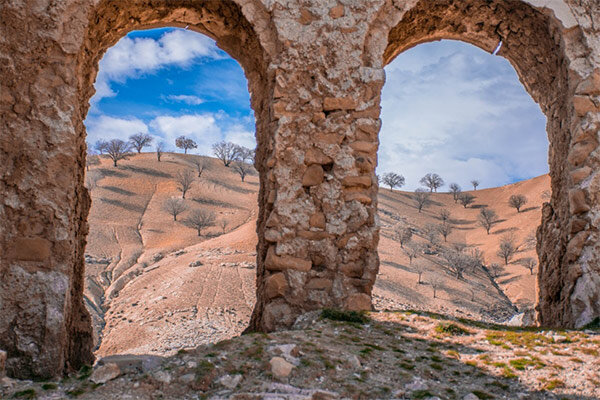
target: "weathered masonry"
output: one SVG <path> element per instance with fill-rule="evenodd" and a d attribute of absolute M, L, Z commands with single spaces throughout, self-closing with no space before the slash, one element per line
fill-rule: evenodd
<path fill-rule="evenodd" d="M 600 3 L 596 0 L 69 0 L 0 1 L 0 349 L 8 352 L 7 369 L 15 377 L 50 377 L 93 361 L 90 319 L 82 303 L 84 254 L 90 198 L 83 184 L 85 156 L 85 119 L 101 55 L 130 30 L 164 26 L 186 27 L 210 36 L 244 67 L 257 121 L 257 167 L 260 173 L 257 273 L 258 299 L 251 322 L 251 329 L 272 330 L 286 328 L 301 312 L 323 307 L 370 309 L 372 289 L 378 269 L 377 182 L 374 172 L 377 161 L 380 92 L 385 79 L 383 67 L 401 52 L 420 43 L 442 39 L 463 40 L 491 52 L 502 42 L 500 53 L 512 63 L 525 87 L 547 116 L 552 199 L 544 207 L 538 235 L 540 265 L 538 317 L 542 325 L 579 327 L 600 316 Z"/>

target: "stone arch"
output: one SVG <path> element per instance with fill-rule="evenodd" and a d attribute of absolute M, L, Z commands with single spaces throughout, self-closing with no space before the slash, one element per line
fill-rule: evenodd
<path fill-rule="evenodd" d="M 452 39 L 467 42 L 491 53 L 502 42 L 499 54 L 510 61 L 527 91 L 540 106 L 547 118 L 547 131 L 550 144 L 549 157 L 552 197 L 544 206 L 541 224 L 537 231 L 540 266 L 538 277 L 539 293 L 537 309 L 539 323 L 544 326 L 581 326 L 600 316 L 599 286 L 600 278 L 600 259 L 597 254 L 599 236 L 594 211 L 600 209 L 600 198 L 596 195 L 600 173 L 600 164 L 596 157 L 590 156 L 598 147 L 598 107 L 591 98 L 599 91 L 598 69 L 593 70 L 592 51 L 587 46 L 584 34 L 567 4 L 562 2 L 549 9 L 535 6 L 539 1 L 510 0 L 506 1 L 468 0 L 416 0 L 399 5 L 390 1 L 385 4 L 371 25 L 372 29 L 366 37 L 363 55 L 365 64 L 379 69 L 393 60 L 398 54 L 421 43 L 445 39 Z"/>
<path fill-rule="evenodd" d="M 106 0 L 83 8 L 64 6 L 62 18 L 78 25 L 67 39 L 59 38 L 61 48 L 53 49 L 55 59 L 71 70 L 59 71 L 67 88 L 61 95 L 58 83 L 42 81 L 36 84 L 58 98 L 60 111 L 51 110 L 52 117 L 65 118 L 65 125 L 43 126 L 35 145 L 24 144 L 22 154 L 11 154 L 9 165 L 15 172 L 19 167 L 18 163 L 32 163 L 21 175 L 38 176 L 38 181 L 28 190 L 17 180 L 13 188 L 1 187 L 11 196 L 30 201 L 7 210 L 7 225 L 16 228 L 0 235 L 3 256 L 0 271 L 3 283 L 13 285 L 0 291 L 0 308 L 6 317 L 0 324 L 0 347 L 8 353 L 7 370 L 15 377 L 51 377 L 93 362 L 91 328 L 91 321 L 83 302 L 84 249 L 90 198 L 83 184 L 85 157 L 85 128 L 83 124 L 94 89 L 93 84 L 98 71 L 98 64 L 105 51 L 130 31 L 166 26 L 188 28 L 213 38 L 218 45 L 241 64 L 245 72 L 256 118 L 257 153 L 255 162 L 260 178 L 257 255 L 259 276 L 266 251 L 262 232 L 268 205 L 264 188 L 267 168 L 266 161 L 271 145 L 271 111 L 270 98 L 273 88 L 272 75 L 267 68 L 277 49 L 275 33 L 269 15 L 260 2 L 253 0 L 202 1 L 174 2 L 161 0 L 146 2 L 115 2 Z M 262 291 L 257 291 L 256 319 L 261 317 Z M 20 293 L 10 300 L 1 293 Z M 32 103 L 33 108 L 41 104 L 43 99 L 35 99 Z M 31 154 L 22 158 L 27 150 Z M 30 214 L 23 210 L 29 206 Z M 31 123 L 24 131 L 33 128 Z"/>

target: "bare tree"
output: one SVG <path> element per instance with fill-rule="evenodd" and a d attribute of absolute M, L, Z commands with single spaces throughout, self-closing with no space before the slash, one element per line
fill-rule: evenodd
<path fill-rule="evenodd" d="M 403 246 L 411 241 L 413 233 L 411 228 L 410 227 L 398 225 L 395 231 L 396 235 L 395 235 L 402 248 L 403 248 Z"/>
<path fill-rule="evenodd" d="M 463 279 L 463 274 L 465 270 L 472 266 L 472 261 L 469 255 L 464 252 L 460 252 L 452 249 L 448 249 L 441 254 L 444 260 L 444 264 L 455 274 L 457 279 Z"/>
<path fill-rule="evenodd" d="M 444 223 L 449 222 L 450 217 L 451 215 L 450 211 L 446 208 L 444 208 L 440 210 L 440 220 Z"/>
<path fill-rule="evenodd" d="M 440 232 L 439 231 L 438 226 L 432 223 L 427 223 L 423 229 L 423 234 L 424 232 L 425 237 L 430 243 L 431 245 L 436 246 L 438 245 Z"/>
<path fill-rule="evenodd" d="M 242 146 L 237 146 L 237 153 L 236 160 L 247 163 L 252 164 L 254 161 L 255 154 L 255 150 Z"/>
<path fill-rule="evenodd" d="M 461 189 L 459 185 L 455 183 L 452 183 L 449 185 L 450 191 L 453 195 L 453 198 L 456 204 L 459 199 L 459 196 L 461 192 Z"/>
<path fill-rule="evenodd" d="M 418 275 L 418 280 L 417 284 L 422 284 L 422 276 L 425 271 L 426 271 L 426 267 L 424 261 L 419 261 L 419 260 L 414 263 L 413 268 L 414 272 Z"/>
<path fill-rule="evenodd" d="M 480 184 L 479 180 L 472 180 L 471 183 L 473 186 L 474 190 L 477 190 L 477 188 Z"/>
<path fill-rule="evenodd" d="M 129 157 L 129 153 L 131 149 L 129 144 L 119 139 L 111 139 L 107 144 L 105 150 L 108 155 L 113 161 L 114 167 L 118 167 L 117 166 L 118 161 L 125 159 Z"/>
<path fill-rule="evenodd" d="M 488 268 L 493 278 L 497 278 L 500 274 L 502 269 L 501 265 L 498 263 L 491 263 Z"/>
<path fill-rule="evenodd" d="M 222 231 L 223 235 L 224 234 L 228 225 L 228 221 L 224 218 L 219 221 L 219 226 L 221 227 Z"/>
<path fill-rule="evenodd" d="M 241 178 L 242 182 L 244 182 L 245 178 L 250 171 L 251 169 L 250 165 L 246 164 L 244 161 L 238 160 L 233 163 L 233 167 L 234 171 L 238 173 L 238 174 Z"/>
<path fill-rule="evenodd" d="M 177 221 L 177 216 L 183 212 L 187 209 L 187 205 L 186 205 L 184 200 L 176 197 L 172 197 L 165 200 L 163 206 L 163 210 L 172 215 L 175 221 Z"/>
<path fill-rule="evenodd" d="M 528 234 L 524 240 L 520 247 L 524 249 L 535 249 L 537 245 L 537 239 L 535 231 L 533 231 Z"/>
<path fill-rule="evenodd" d="M 413 196 L 413 200 L 414 200 L 419 213 L 421 213 L 421 210 L 427 206 L 429 204 L 430 200 L 430 193 L 427 192 L 423 189 L 416 189 Z"/>
<path fill-rule="evenodd" d="M 458 242 L 452 242 L 450 246 L 450 248 L 458 252 L 462 252 L 467 248 L 467 244 L 466 243 L 461 241 L 456 241 Z"/>
<path fill-rule="evenodd" d="M 437 228 L 439 233 L 443 236 L 444 240 L 444 242 L 447 242 L 447 238 L 453 230 L 453 226 L 447 221 L 442 222 L 444 223 L 438 225 Z"/>
<path fill-rule="evenodd" d="M 519 262 L 519 264 L 520 264 L 526 268 L 529 269 L 531 275 L 533 275 L 533 271 L 535 268 L 537 264 L 537 262 L 534 258 L 528 257 L 523 259 L 522 258 Z"/>
<path fill-rule="evenodd" d="M 461 193 L 459 196 L 459 200 L 462 205 L 466 208 L 471 204 L 474 202 L 475 198 L 476 197 L 468 193 Z"/>
<path fill-rule="evenodd" d="M 516 208 L 518 213 L 520 212 L 520 208 L 525 205 L 528 201 L 527 197 L 523 195 L 519 194 L 517 195 L 511 195 L 508 202 L 509 206 Z"/>
<path fill-rule="evenodd" d="M 410 242 L 403 249 L 404 253 L 409 257 L 409 265 L 413 265 L 412 264 L 413 259 L 418 257 L 421 254 L 422 248 L 418 243 Z"/>
<path fill-rule="evenodd" d="M 190 170 L 186 169 L 182 171 L 179 171 L 176 175 L 175 179 L 177 183 L 177 189 L 182 192 L 182 198 L 184 199 L 187 192 L 191 187 L 194 180 L 194 175 Z"/>
<path fill-rule="evenodd" d="M 469 288 L 469 292 L 471 293 L 471 301 L 474 302 L 475 300 L 475 296 L 476 290 L 473 288 Z"/>
<path fill-rule="evenodd" d="M 498 216 L 494 210 L 486 208 L 482 208 L 478 216 L 478 221 L 481 226 L 485 228 L 488 236 L 492 227 L 498 220 Z"/>
<path fill-rule="evenodd" d="M 230 164 L 237 159 L 241 147 L 234 143 L 230 142 L 221 141 L 212 145 L 213 154 L 220 160 L 223 162 L 224 166 L 229 167 Z"/>
<path fill-rule="evenodd" d="M 506 266 L 512 257 L 513 257 L 517 250 L 515 243 L 514 237 L 511 235 L 506 235 L 501 238 L 499 245 L 499 249 L 496 254 L 504 260 Z"/>
<path fill-rule="evenodd" d="M 106 151 L 108 144 L 109 143 L 103 140 L 97 140 L 94 145 L 94 149 L 99 152 L 100 156 L 101 155 Z"/>
<path fill-rule="evenodd" d="M 194 158 L 192 161 L 192 163 L 195 167 L 198 174 L 197 178 L 198 177 L 199 179 L 202 175 L 202 174 L 206 167 L 205 161 L 201 158 L 197 157 L 199 158 Z"/>
<path fill-rule="evenodd" d="M 164 151 L 165 147 L 166 146 L 162 143 L 158 143 L 155 148 L 157 159 L 159 163 L 161 161 L 161 157 Z"/>
<path fill-rule="evenodd" d="M 429 283 L 433 290 L 433 298 L 436 298 L 437 291 L 441 289 L 444 281 L 443 277 L 440 276 L 436 274 L 433 274 L 427 279 Z"/>
<path fill-rule="evenodd" d="M 185 136 L 181 136 L 177 138 L 176 137 L 175 146 L 179 148 L 184 149 L 184 153 L 187 154 L 188 149 L 194 149 L 198 147 L 195 141 Z"/>
<path fill-rule="evenodd" d="M 86 159 L 86 170 L 88 171 L 90 170 L 90 166 L 94 166 L 102 164 L 101 163 L 100 158 L 98 155 L 90 153 L 88 153 Z"/>
<path fill-rule="evenodd" d="M 444 181 L 443 180 L 438 174 L 434 173 L 429 173 L 427 174 L 421 178 L 420 183 L 429 188 L 431 192 L 435 191 L 436 193 L 438 188 L 443 186 L 444 185 Z"/>
<path fill-rule="evenodd" d="M 103 178 L 103 174 L 99 171 L 97 170 L 93 170 L 86 173 L 85 184 L 86 188 L 91 192 L 92 191 L 98 186 L 98 182 Z"/>
<path fill-rule="evenodd" d="M 202 230 L 215 225 L 215 216 L 214 212 L 203 210 L 194 210 L 183 223 L 189 227 L 197 230 L 198 236 L 202 236 Z"/>
<path fill-rule="evenodd" d="M 138 134 L 131 135 L 129 138 L 129 142 L 133 148 L 135 148 L 139 154 L 144 147 L 146 147 L 150 146 L 153 140 L 153 138 L 148 134 L 140 133 L 136 133 Z"/>
<path fill-rule="evenodd" d="M 390 173 L 385 173 L 382 178 L 383 183 L 388 186 L 389 186 L 392 192 L 394 187 L 399 187 L 403 186 L 405 182 L 405 178 L 401 175 L 393 172 L 388 172 Z"/>

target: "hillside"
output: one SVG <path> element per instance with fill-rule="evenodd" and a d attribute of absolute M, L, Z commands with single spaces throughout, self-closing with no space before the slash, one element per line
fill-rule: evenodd
<path fill-rule="evenodd" d="M 102 158 L 100 165 L 91 167 L 103 176 L 91 192 L 93 200 L 89 218 L 90 230 L 86 252 L 86 296 L 98 336 L 97 356 L 126 352 L 140 354 L 172 354 L 181 348 L 189 348 L 238 335 L 245 327 L 255 300 L 255 259 L 258 177 L 254 173 L 241 182 L 239 175 L 216 159 L 189 155 L 166 153 L 159 163 L 153 153 L 143 153 L 122 161 L 116 169 L 110 160 Z M 486 264 L 501 261 L 495 255 L 500 238 L 510 231 L 520 245 L 539 224 L 542 198 L 549 187 L 548 176 L 540 177 L 504 187 L 471 192 L 477 200 L 467 208 L 455 203 L 449 193 L 432 193 L 430 205 L 419 214 L 409 193 L 381 188 L 379 198 L 381 233 L 379 249 L 381 267 L 374 291 L 374 302 L 377 309 L 422 309 L 490 321 L 503 321 L 515 313 L 514 303 L 520 306 L 531 305 L 535 298 L 535 276 L 517 262 L 521 257 L 535 257 L 535 249 L 524 247 L 495 279 L 482 269 L 467 271 L 461 280 L 456 279 L 441 263 L 439 254 L 420 255 L 412 264 L 394 237 L 394 231 L 400 222 L 414 229 L 413 242 L 425 242 L 422 231 L 428 223 L 439 223 L 439 210 L 448 208 L 453 229 L 446 244 L 463 242 L 484 252 Z M 184 169 L 195 170 L 193 159 L 204 159 L 205 169 L 186 195 L 187 210 L 175 220 L 163 209 L 164 201 L 173 196 L 180 196 L 174 177 Z M 215 212 L 217 225 L 202 231 L 203 237 L 182 223 L 197 208 Z M 493 227 L 488 236 L 475 220 L 483 205 L 495 209 L 501 221 Z M 507 205 L 508 196 L 516 193 L 526 194 L 530 201 L 520 214 Z M 434 300 L 429 280 L 436 276 L 443 280 Z M 420 262 L 425 268 L 422 284 L 418 284 L 415 269 Z"/>

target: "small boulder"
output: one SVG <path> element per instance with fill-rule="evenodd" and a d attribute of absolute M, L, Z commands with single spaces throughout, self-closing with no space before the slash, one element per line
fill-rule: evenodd
<path fill-rule="evenodd" d="M 217 382 L 228 389 L 235 389 L 238 385 L 242 379 L 242 375 L 237 374 L 232 376 L 232 375 L 227 374 L 219 378 Z"/>
<path fill-rule="evenodd" d="M 156 381 L 169 385 L 172 379 L 171 374 L 165 371 L 160 370 L 155 372 L 152 375 Z"/>
<path fill-rule="evenodd" d="M 118 365 L 114 363 L 107 363 L 95 369 L 90 378 L 91 381 L 97 384 L 103 384 L 109 381 L 118 377 L 122 373 Z"/>
<path fill-rule="evenodd" d="M 479 397 L 473 393 L 469 393 L 463 397 L 463 400 L 479 400 Z"/>
<path fill-rule="evenodd" d="M 290 374 L 295 365 L 288 362 L 282 357 L 273 357 L 270 361 L 271 371 L 275 377 L 280 379 L 283 378 L 287 378 Z"/>

